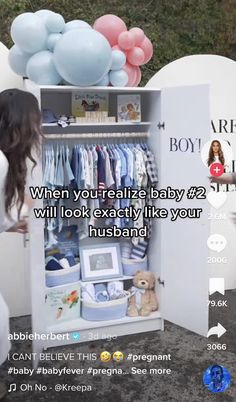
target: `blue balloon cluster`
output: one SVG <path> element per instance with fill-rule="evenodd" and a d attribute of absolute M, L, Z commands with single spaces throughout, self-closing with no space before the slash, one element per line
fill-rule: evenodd
<path fill-rule="evenodd" d="M 100 33 L 94 30 L 87 22 L 80 20 L 75 20 L 65 23 L 63 16 L 49 10 L 40 10 L 35 13 L 24 13 L 16 17 L 13 22 L 11 28 L 11 36 L 14 42 L 13 46 L 9 52 L 9 63 L 14 72 L 21 76 L 25 76 L 40 85 L 56 85 L 63 81 L 72 85 L 85 86 L 101 85 L 106 86 L 110 84 L 114 86 L 125 86 L 128 81 L 128 75 L 122 68 L 126 62 L 126 55 L 121 51 L 112 49 L 107 39 Z"/>

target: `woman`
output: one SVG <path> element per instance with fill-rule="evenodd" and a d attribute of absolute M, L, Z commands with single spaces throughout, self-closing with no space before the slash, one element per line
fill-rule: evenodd
<path fill-rule="evenodd" d="M 5 231 L 23 233 L 27 233 L 27 222 L 25 217 L 27 214 L 27 208 L 31 207 L 31 199 L 25 196 L 25 191 L 27 171 L 27 158 L 36 166 L 36 162 L 33 156 L 33 151 L 39 149 L 41 133 L 41 115 L 37 100 L 32 94 L 16 89 L 11 89 L 0 92 L 0 233 Z M 0 293 L 0 364 L 2 364 L 6 358 L 10 348 L 10 344 L 8 340 L 9 327 L 8 318 L 9 316 L 7 307 Z M 1 383 L 0 385 L 0 400 L 1 396 Z"/>
<path fill-rule="evenodd" d="M 209 152 L 207 163 L 208 167 L 213 163 L 221 163 L 224 167 L 225 161 L 225 160 L 223 152 L 221 147 L 221 143 L 217 140 L 213 140 L 210 147 Z"/>

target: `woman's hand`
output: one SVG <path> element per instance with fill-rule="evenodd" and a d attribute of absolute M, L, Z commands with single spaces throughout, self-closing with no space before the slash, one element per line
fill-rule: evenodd
<path fill-rule="evenodd" d="M 8 228 L 7 232 L 13 232 L 23 234 L 28 233 L 28 224 L 27 220 L 23 219 L 22 219 L 19 221 L 13 226 L 9 229 Z"/>
<path fill-rule="evenodd" d="M 224 184 L 234 184 L 235 182 L 235 178 L 233 174 L 231 173 L 225 173 L 219 177 L 214 177 L 212 176 L 208 179 L 210 179 L 211 183 Z"/>

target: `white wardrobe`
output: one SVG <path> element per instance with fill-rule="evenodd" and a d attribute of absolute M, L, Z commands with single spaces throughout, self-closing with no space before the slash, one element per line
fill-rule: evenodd
<path fill-rule="evenodd" d="M 157 202 L 156 206 L 162 208 L 202 208 L 203 211 L 199 219 L 180 218 L 173 222 L 170 218 L 164 219 L 154 219 L 152 236 L 148 256 L 149 267 L 157 279 L 156 291 L 160 302 L 160 309 L 147 317 L 125 317 L 121 319 L 105 321 L 88 321 L 81 318 L 48 327 L 45 306 L 45 294 L 47 290 L 45 284 L 44 224 L 43 219 L 37 219 L 31 213 L 29 248 L 30 258 L 33 332 L 42 333 L 72 333 L 77 330 L 80 334 L 80 339 L 76 341 L 71 338 L 67 341 L 33 341 L 33 352 L 42 352 L 43 349 L 73 343 L 90 341 L 89 334 L 95 332 L 98 339 L 104 338 L 104 334 L 111 336 L 118 336 L 160 330 L 164 330 L 164 320 L 167 320 L 206 337 L 208 329 L 208 305 L 207 240 L 209 233 L 207 214 L 209 209 L 207 200 L 188 199 L 185 194 L 182 201 L 162 200 Z M 155 156 L 158 169 L 159 189 L 169 186 L 175 189 L 187 189 L 193 186 L 204 186 L 209 191 L 208 171 L 201 161 L 200 150 L 203 144 L 209 139 L 210 126 L 208 90 L 208 85 L 199 85 L 158 90 L 150 87 L 132 88 L 98 87 L 96 91 L 109 93 L 109 115 L 116 115 L 118 94 L 141 94 L 141 111 L 142 121 L 138 123 L 99 123 L 73 124 L 63 129 L 54 124 L 44 125 L 44 131 L 47 137 L 44 141 L 50 140 L 50 135 L 54 135 L 53 141 L 72 141 L 77 144 L 86 142 L 87 133 L 94 134 L 94 142 L 104 141 L 112 132 L 112 142 L 118 141 L 122 134 L 122 142 L 129 142 L 131 138 L 140 138 L 148 144 Z M 41 108 L 50 108 L 57 114 L 71 115 L 71 91 L 94 92 L 94 88 L 82 88 L 67 86 L 39 86 L 25 79 L 25 89 L 31 92 L 38 98 Z M 32 186 L 42 186 L 42 167 L 40 159 L 32 177 Z M 35 208 L 43 208 L 43 200 L 36 200 Z M 120 277 L 121 281 L 131 279 Z"/>

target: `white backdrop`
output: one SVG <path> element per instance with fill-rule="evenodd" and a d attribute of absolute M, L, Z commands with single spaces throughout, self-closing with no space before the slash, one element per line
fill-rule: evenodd
<path fill-rule="evenodd" d="M 181 58 L 167 65 L 154 75 L 152 79 L 148 82 L 148 86 L 159 88 L 183 85 L 192 85 L 206 83 L 210 83 L 210 104 L 211 118 L 213 121 L 216 132 L 213 131 L 213 127 L 211 127 L 211 133 L 209 133 L 209 139 L 213 139 L 217 137 L 230 141 L 233 151 L 233 156 L 236 160 L 236 62 L 224 57 L 213 55 L 196 55 Z M 217 211 L 212 209 L 213 213 L 225 213 L 228 219 L 217 220 L 215 219 L 211 221 L 211 233 L 218 233 L 224 235 L 227 241 L 227 245 L 224 251 L 220 253 L 210 252 L 209 255 L 219 257 L 227 258 L 227 263 L 209 264 L 209 275 L 212 277 L 224 277 L 227 290 L 236 288 L 236 226 L 232 223 L 231 216 L 232 211 L 236 212 L 236 197 L 235 186 L 231 185 L 227 190 L 225 186 L 221 186 L 220 191 L 227 191 L 227 200 L 223 207 Z M 201 239 L 196 246 L 196 257 L 199 246 L 201 247 Z M 221 126 L 221 130 L 219 130 L 219 119 L 223 119 Z M 208 171 L 206 167 L 206 175 L 208 175 Z"/>

